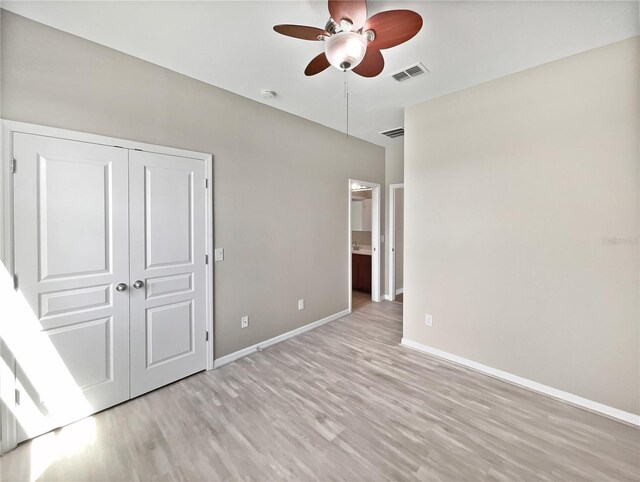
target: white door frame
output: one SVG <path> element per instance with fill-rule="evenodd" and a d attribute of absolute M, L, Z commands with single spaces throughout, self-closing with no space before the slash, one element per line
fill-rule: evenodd
<path fill-rule="evenodd" d="M 381 210 L 380 205 L 381 201 L 380 190 L 380 184 L 371 182 L 354 179 L 349 179 L 348 190 L 348 275 L 348 290 L 349 310 L 350 314 L 352 310 L 352 242 L 351 219 L 351 210 L 352 184 L 354 183 L 372 188 L 372 289 L 371 298 L 373 302 L 381 302 L 380 275 L 380 218 Z"/>
<path fill-rule="evenodd" d="M 404 183 L 389 184 L 389 203 L 388 201 L 389 209 L 389 231 L 387 235 L 388 245 L 388 251 L 387 255 L 389 260 L 388 264 L 389 274 L 389 293 L 386 297 L 392 301 L 396 299 L 396 281 L 395 270 L 396 266 L 395 257 L 395 249 L 396 243 L 395 230 L 396 218 L 395 199 L 396 189 L 404 189 Z"/>
<path fill-rule="evenodd" d="M 206 370 L 213 370 L 214 350 L 213 250 L 213 158 L 211 154 L 144 143 L 26 123 L 0 119 L 2 126 L 2 135 L 0 167 L 0 185 L 3 191 L 0 197 L 0 260 L 5 266 L 10 276 L 14 277 L 14 206 L 12 164 L 13 158 L 13 133 L 31 134 L 111 146 L 201 160 L 205 162 L 205 170 L 208 187 L 206 195 L 206 252 L 208 259 L 206 282 L 207 303 L 206 314 L 206 324 L 209 335 L 206 353 Z M 0 415 L 2 426 L 2 443 L 0 447 L 0 453 L 4 453 L 16 446 L 16 421 L 5 398 Z M 12 382 L 3 377 L 2 394 L 6 393 Z M 3 355 L 9 360 L 10 354 L 0 352 L 0 362 Z M 0 330 L 7 328 L 0 325 Z"/>

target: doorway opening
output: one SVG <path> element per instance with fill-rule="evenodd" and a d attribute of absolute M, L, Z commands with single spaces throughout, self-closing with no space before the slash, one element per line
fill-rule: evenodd
<path fill-rule="evenodd" d="M 403 303 L 403 267 L 404 227 L 404 183 L 396 183 L 389 186 L 389 231 L 388 235 L 389 279 L 389 290 L 388 299 Z"/>
<path fill-rule="evenodd" d="M 349 221 L 348 272 L 349 306 L 350 311 L 356 310 L 372 301 L 377 302 L 381 301 L 380 290 L 380 184 L 371 182 L 349 179 Z"/>

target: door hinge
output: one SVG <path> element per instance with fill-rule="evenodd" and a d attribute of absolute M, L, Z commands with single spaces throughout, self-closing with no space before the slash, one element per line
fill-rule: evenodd
<path fill-rule="evenodd" d="M 204 180 L 204 186 L 206 190 L 208 187 L 208 180 L 206 177 Z"/>
<path fill-rule="evenodd" d="M 13 278 L 13 288 L 16 289 L 18 288 L 18 278 L 17 274 L 14 273 Z"/>
<path fill-rule="evenodd" d="M 10 165 L 11 171 L 11 173 L 15 174 L 16 172 L 16 168 L 17 162 L 15 158 L 13 158 L 11 162 L 11 167 Z"/>
<path fill-rule="evenodd" d="M 205 333 L 205 341 L 209 341 L 209 333 L 207 330 Z"/>
<path fill-rule="evenodd" d="M 15 405 L 18 406 L 20 405 L 20 392 L 16 387 L 15 392 Z"/>
<path fill-rule="evenodd" d="M 208 261 L 209 259 L 207 254 L 205 254 L 205 264 L 208 265 Z"/>

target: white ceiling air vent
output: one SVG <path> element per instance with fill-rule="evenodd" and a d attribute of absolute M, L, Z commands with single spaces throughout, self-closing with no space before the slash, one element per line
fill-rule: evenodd
<path fill-rule="evenodd" d="M 395 138 L 399 137 L 404 136 L 404 128 L 402 127 L 398 127 L 400 128 L 396 128 L 380 132 L 380 134 L 384 135 L 390 138 Z"/>
<path fill-rule="evenodd" d="M 398 82 L 402 82 L 429 72 L 426 68 L 422 63 L 418 63 L 411 66 L 405 68 L 395 73 L 391 74 L 391 77 Z"/>

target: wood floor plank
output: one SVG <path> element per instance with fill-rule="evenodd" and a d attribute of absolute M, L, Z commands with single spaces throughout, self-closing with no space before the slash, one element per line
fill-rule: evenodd
<path fill-rule="evenodd" d="M 400 346 L 402 303 L 393 302 L 371 303 L 367 296 L 354 294 L 353 314 L 214 371 L 201 373 L 98 414 L 76 425 L 91 427 L 89 435 L 74 443 L 68 440 L 75 427 L 55 431 L 22 445 L 0 459 L 1 480 L 254 480 L 320 480 L 324 481 L 385 480 L 567 480 L 640 480 L 640 430 L 421 353 Z"/>

